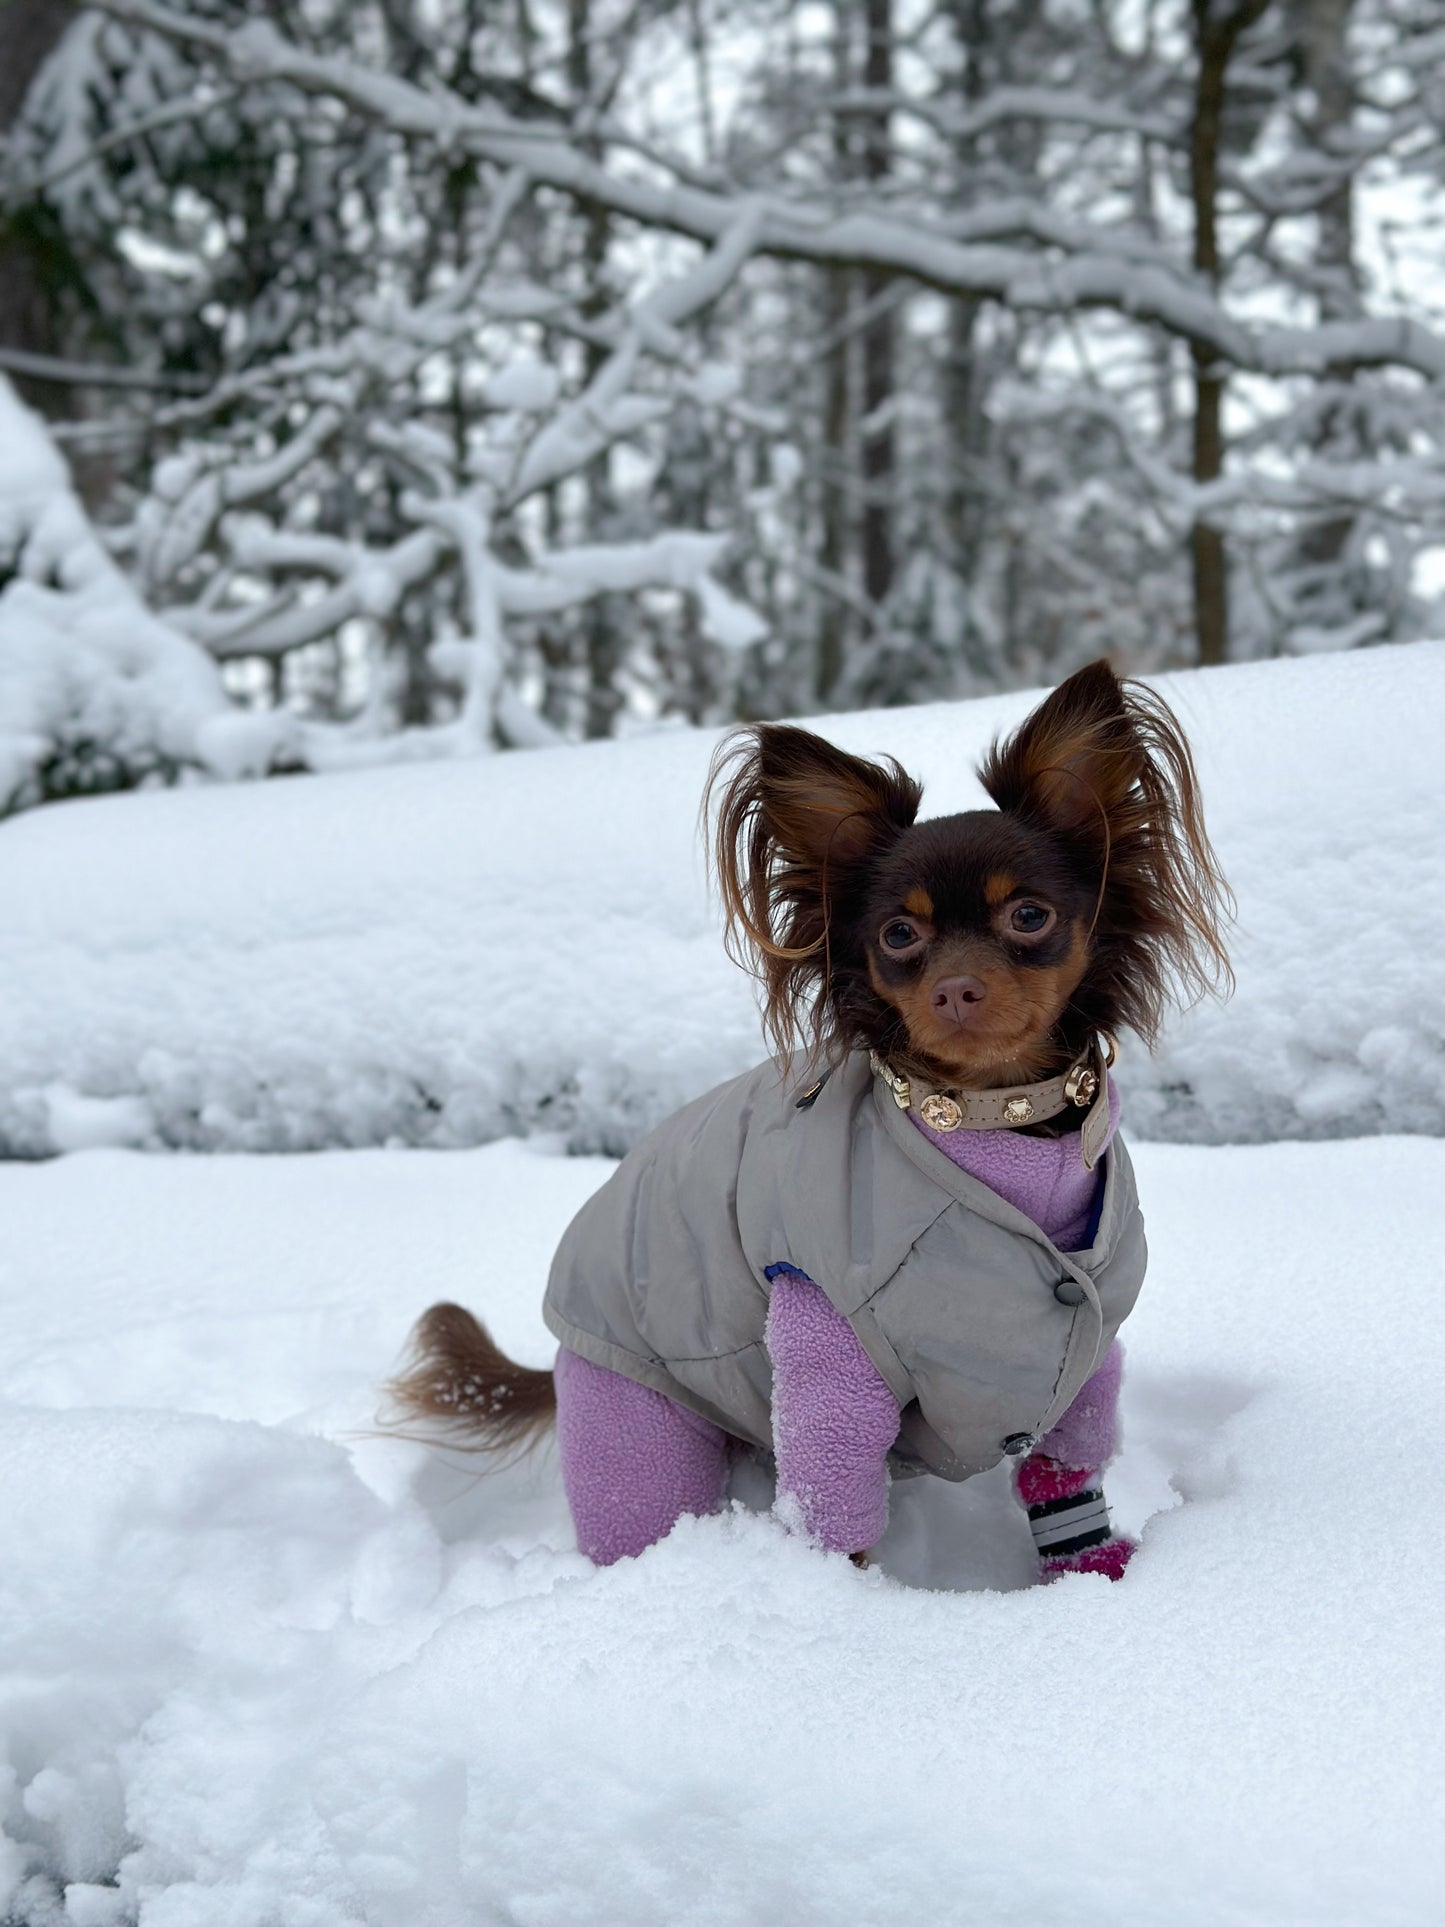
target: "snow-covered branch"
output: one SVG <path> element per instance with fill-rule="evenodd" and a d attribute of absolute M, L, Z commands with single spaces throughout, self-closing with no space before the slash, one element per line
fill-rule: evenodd
<path fill-rule="evenodd" d="M 617 346 L 582 393 L 544 425 L 524 453 L 505 498 L 513 505 L 593 461 L 606 447 L 666 413 L 669 403 L 628 392 L 641 357 L 649 351 L 674 359 L 682 350 L 677 330 L 693 316 L 716 300 L 740 269 L 757 244 L 758 219 L 754 204 L 744 203 L 735 222 L 707 255 L 687 272 L 663 284 L 614 321 L 609 331 L 617 336 Z"/>
<path fill-rule="evenodd" d="M 203 378 L 189 377 L 182 373 L 163 373 L 93 362 L 81 362 L 0 345 L 0 370 L 32 379 L 69 387 L 127 389 L 136 391 L 174 393 L 201 392 L 206 386 Z"/>
<path fill-rule="evenodd" d="M 1315 371 L 1323 363 L 1306 330 L 1261 326 L 1230 315 L 1199 278 L 1161 262 L 1140 263 L 1071 242 L 1068 223 L 1047 223 L 1049 257 L 1019 247 L 959 242 L 942 226 L 891 207 L 833 213 L 822 195 L 751 197 L 752 251 L 788 259 L 893 272 L 950 293 L 991 297 L 1013 308 L 1045 312 L 1094 307 L 1110 308 L 1199 344 L 1233 367 L 1275 375 Z M 103 11 L 176 39 L 204 46 L 237 82 L 282 81 L 306 94 L 329 97 L 401 135 L 526 172 L 531 179 L 597 208 L 713 245 L 737 230 L 742 197 L 621 171 L 595 159 L 553 122 L 521 121 L 446 91 L 421 88 L 338 55 L 320 56 L 288 43 L 270 24 L 258 19 L 230 32 L 150 0 L 97 0 Z M 1408 366 L 1434 380 L 1445 375 L 1445 337 L 1403 316 L 1389 323 L 1365 324 L 1332 343 L 1328 356 L 1363 366 Z"/>
<path fill-rule="evenodd" d="M 446 755 L 689 722 L 946 696 L 1055 677 L 1105 647 L 1138 668 L 1419 634 L 1436 625 L 1445 335 L 1420 286 L 1439 179 L 1431 24 L 1415 0 L 1351 0 L 1347 9 L 1054 3 L 980 36 L 957 7 L 649 8 L 588 8 L 312 7 L 303 0 L 104 0 L 76 15 L 5 140 L 0 192 L 58 265 L 56 318 L 43 373 L 74 373 L 84 418 L 61 426 L 112 557 L 176 642 L 202 645 L 235 698 L 291 717 L 288 767 Z"/>
<path fill-rule="evenodd" d="M 993 89 L 985 100 L 974 104 L 935 95 L 923 100 L 911 94 L 856 88 L 831 96 L 828 103 L 835 112 L 846 115 L 911 114 L 954 141 L 965 142 L 1012 122 L 1078 127 L 1105 133 L 1128 133 L 1168 145 L 1180 145 L 1186 137 L 1181 118 L 1134 109 L 1127 103 L 1096 99 L 1076 88 L 1006 86 Z"/>
<path fill-rule="evenodd" d="M 190 767 L 228 775 L 260 772 L 283 750 L 294 726 L 286 714 L 246 718 L 232 710 L 215 665 L 201 649 L 148 611 L 97 537 L 43 428 L 0 376 L 0 573 L 8 578 L 0 595 L 0 815 L 48 796 L 114 788 Z"/>

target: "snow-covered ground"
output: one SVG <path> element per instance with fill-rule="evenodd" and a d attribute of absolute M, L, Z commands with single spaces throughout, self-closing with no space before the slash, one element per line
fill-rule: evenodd
<path fill-rule="evenodd" d="M 616 1150 L 687 1097 L 758 1060 L 759 1036 L 749 983 L 723 957 L 694 827 L 713 736 L 683 729 L 633 741 L 445 764 L 79 802 L 33 811 L 0 827 L 0 1150 L 30 1154 L 100 1141 L 249 1151 L 399 1143 L 466 1146 L 515 1130 L 563 1129 L 576 1147 Z M 1122 1072 L 1133 1133 L 1214 1142 L 1391 1130 L 1445 1132 L 1445 644 L 1418 645 L 1162 678 L 1198 746 L 1210 825 L 1240 902 L 1237 997 L 1175 1024 L 1153 1063 L 1134 1052 Z M 827 730 L 850 749 L 894 752 L 926 779 L 928 814 L 980 804 L 971 767 L 993 732 L 1019 720 L 1032 696 L 830 718 Z"/>
<path fill-rule="evenodd" d="M 1133 1057 L 1124 1080 L 1153 1262 L 1128 1338 L 1125 1453 L 1110 1482 L 1117 1514 L 1144 1542 L 1122 1585 L 1080 1577 L 1041 1591 L 1003 1469 L 959 1488 L 923 1479 L 898 1490 L 880 1567 L 864 1573 L 783 1533 L 755 1468 L 726 1516 L 685 1525 L 641 1559 L 598 1573 L 576 1554 L 551 1452 L 494 1475 L 375 1431 L 379 1388 L 417 1311 L 441 1296 L 473 1304 L 517 1356 L 551 1357 L 537 1308 L 556 1235 L 610 1166 L 564 1146 L 625 1142 L 647 1118 L 759 1054 L 747 983 L 724 964 L 697 863 L 693 815 L 711 741 L 684 731 L 603 748 L 42 808 L 0 826 L 0 1133 L 9 1148 L 74 1154 L 0 1170 L 0 1922 L 15 1927 L 736 1927 L 978 1922 L 983 1927 L 1438 1927 L 1445 1918 L 1445 1652 L 1438 1633 L 1445 1555 L 1433 1518 L 1445 1345 L 1434 1210 L 1445 1189 L 1445 786 L 1436 740 L 1445 702 L 1445 645 L 1178 677 L 1169 687 L 1199 742 L 1212 824 L 1241 900 L 1238 999 L 1177 1024 L 1153 1066 Z M 972 802 L 975 753 L 1028 705 L 1019 699 L 838 719 L 839 740 L 917 764 L 936 812 Z M 230 1151 L 392 1141 L 429 1145 L 251 1158 Z M 1334 1141 L 1139 1144 L 1157 1136 Z"/>
<path fill-rule="evenodd" d="M 1445 1557 L 1432 1517 L 1442 1438 L 1436 1200 L 1445 1192 L 1445 1142 L 1382 1137 L 1351 1143 L 1139 1148 L 1154 1267 L 1130 1333 L 1126 1451 L 1113 1479 L 1117 1508 L 1144 1546 L 1121 1586 L 1090 1578 L 1027 1591 L 1028 1534 L 999 1474 L 958 1489 L 923 1480 L 900 1490 L 880 1572 L 818 1554 L 754 1510 L 687 1524 L 641 1559 L 598 1573 L 574 1552 L 552 1459 L 478 1481 L 405 1442 L 369 1436 L 376 1386 L 414 1312 L 443 1293 L 483 1306 L 506 1344 L 536 1361 L 551 1354 L 536 1308 L 554 1236 L 607 1167 L 533 1141 L 453 1153 L 367 1151 L 282 1159 L 160 1158 L 111 1149 L 0 1170 L 0 1438 L 0 1919 L 168 1927 L 756 1926 L 759 1921 L 1178 1925 L 1439 1922 L 1444 1881 L 1445 1682 L 1439 1628 Z"/>

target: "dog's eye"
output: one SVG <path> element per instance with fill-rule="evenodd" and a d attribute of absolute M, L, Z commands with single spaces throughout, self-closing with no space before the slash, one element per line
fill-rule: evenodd
<path fill-rule="evenodd" d="M 913 925 L 901 920 L 896 920 L 886 925 L 881 934 L 881 941 L 884 947 L 895 950 L 901 950 L 911 947 L 919 941 L 919 933 Z"/>
<path fill-rule="evenodd" d="M 1053 920 L 1053 912 L 1044 906 L 1034 903 L 1026 903 L 1014 908 L 1010 919 L 1011 927 L 1018 932 L 1031 935 L 1040 933 L 1049 927 Z"/>

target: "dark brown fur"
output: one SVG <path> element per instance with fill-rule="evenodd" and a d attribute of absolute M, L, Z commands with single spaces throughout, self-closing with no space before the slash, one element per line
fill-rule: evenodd
<path fill-rule="evenodd" d="M 998 808 L 916 823 L 921 788 L 892 760 L 879 765 L 847 754 L 796 727 L 761 724 L 740 731 L 718 752 L 710 782 L 715 862 L 733 956 L 750 964 L 762 983 L 765 1029 L 780 1055 L 801 1048 L 823 1062 L 861 1044 L 878 1048 L 899 1069 L 946 1081 L 1003 1084 L 1045 1075 L 1067 1063 L 1092 1031 L 1130 1028 L 1152 1045 L 1167 1001 L 1189 1002 L 1230 975 L 1220 928 L 1231 901 L 1204 830 L 1193 758 L 1177 720 L 1163 699 L 1100 661 L 1071 677 L 985 758 L 979 775 Z M 928 991 L 951 973 L 974 976 L 988 988 L 988 1021 L 964 1036 L 929 1019 Z M 1059 916 L 1055 936 L 1044 946 L 1010 942 L 992 914 L 1004 909 L 1005 886 L 1040 893 L 1044 884 Z M 921 967 L 895 967 L 876 941 L 879 920 L 904 911 L 929 928 Z M 918 914 L 937 903 L 941 920 Z"/>
<path fill-rule="evenodd" d="M 922 788 L 895 763 L 858 759 L 797 726 L 759 724 L 734 733 L 715 756 L 706 799 L 730 953 L 761 978 L 765 1029 L 780 1055 L 802 1046 L 814 1060 L 832 1060 L 861 1045 L 878 1048 L 898 1070 L 942 1082 L 1007 1085 L 1060 1071 L 1095 1031 L 1130 1029 L 1152 1046 L 1167 1002 L 1190 1000 L 1231 979 L 1220 928 L 1232 902 L 1204 830 L 1192 753 L 1164 699 L 1097 662 L 1069 679 L 984 759 L 979 776 L 997 807 L 917 823 Z M 556 1410 L 551 1374 L 513 1365 L 467 1311 L 438 1304 L 416 1326 L 411 1364 L 388 1388 L 402 1419 L 459 1428 L 472 1450 L 524 1449 L 544 1433 Z M 931 1001 L 939 984 L 968 977 L 986 992 L 976 1023 L 950 1026 Z M 1020 934 L 1011 921 L 1020 900 L 1046 905 L 1053 920 L 1043 934 Z M 919 941 L 894 955 L 881 942 L 892 919 L 908 921 Z"/>
<path fill-rule="evenodd" d="M 993 744 L 978 773 L 997 807 L 1070 839 L 1087 865 L 1092 857 L 1102 870 L 1088 975 L 1074 998 L 1075 1007 L 1094 1028 L 1131 1029 L 1152 1048 L 1169 1001 L 1188 1004 L 1217 988 L 1232 989 L 1233 979 L 1223 941 L 1222 922 L 1233 913 L 1233 900 L 1205 831 L 1193 756 L 1174 713 L 1162 697 L 1138 681 L 1118 679 L 1103 660 L 1070 677 L 1006 742 Z"/>
<path fill-rule="evenodd" d="M 721 744 L 710 773 L 703 810 L 713 816 L 715 870 L 726 919 L 725 946 L 734 960 L 755 969 L 764 984 L 764 1030 L 781 1056 L 805 1039 L 826 1056 L 847 1048 L 850 1028 L 829 992 L 834 983 L 833 936 L 843 912 L 854 903 L 872 862 L 916 816 L 923 790 L 897 763 L 875 764 L 850 755 L 795 726 L 763 724 L 737 732 Z"/>

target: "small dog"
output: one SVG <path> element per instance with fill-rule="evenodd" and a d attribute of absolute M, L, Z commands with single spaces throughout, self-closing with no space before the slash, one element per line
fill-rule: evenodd
<path fill-rule="evenodd" d="M 1121 1576 L 1134 1545 L 1112 1529 L 1100 1475 L 1116 1448 L 1121 1353 L 1114 1339 L 1142 1284 L 1146 1247 L 1109 1068 L 1121 1028 L 1153 1044 L 1166 1004 L 1230 981 L 1221 928 L 1230 898 L 1204 830 L 1191 750 L 1165 701 L 1098 662 L 1071 677 L 986 757 L 979 775 L 996 808 L 916 822 L 922 790 L 896 763 L 860 760 L 799 727 L 763 724 L 735 733 L 716 757 L 708 791 L 730 952 L 758 973 L 774 1059 L 686 1107 L 634 1150 L 568 1228 L 554 1263 L 543 1313 L 562 1346 L 553 1372 L 517 1367 L 461 1307 L 438 1304 L 417 1325 L 411 1366 L 389 1388 L 407 1419 L 446 1420 L 475 1449 L 525 1446 L 556 1421 L 565 1486 L 582 1550 L 600 1564 L 642 1551 L 686 1515 L 719 1506 L 733 1451 L 773 1452 L 782 1514 L 824 1546 L 863 1562 L 885 1528 L 890 1474 L 966 1478 L 1009 1456 L 1046 1578 L 1074 1570 Z"/>

